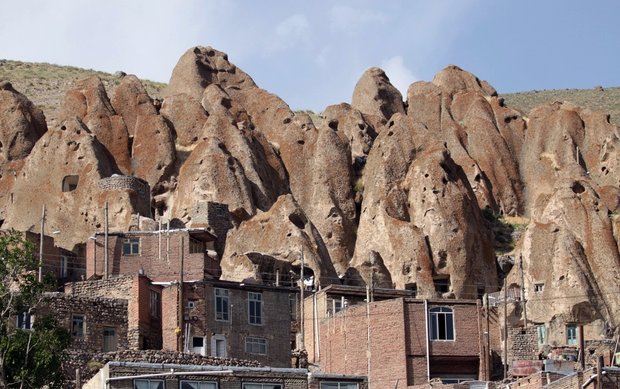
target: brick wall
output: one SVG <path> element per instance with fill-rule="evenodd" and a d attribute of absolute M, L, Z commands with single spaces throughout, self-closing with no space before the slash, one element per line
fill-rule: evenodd
<path fill-rule="evenodd" d="M 243 287 L 235 283 L 211 281 L 205 281 L 185 284 L 183 295 L 183 315 L 184 319 L 183 336 L 189 337 L 190 345 L 192 337 L 203 337 L 205 346 L 205 354 L 214 355 L 214 336 L 223 336 L 226 340 L 227 355 L 237 358 L 256 360 L 265 365 L 277 367 L 291 367 L 291 316 L 289 306 L 289 299 L 292 291 L 287 288 L 265 288 L 247 285 Z M 217 321 L 215 315 L 215 288 L 228 289 L 230 321 Z M 253 325 L 248 322 L 248 292 L 262 293 L 262 325 Z M 266 355 L 246 352 L 246 340 L 247 336 L 265 338 L 267 351 Z M 188 308 L 188 301 L 192 301 L 194 308 Z"/>
<path fill-rule="evenodd" d="M 72 319 L 75 314 L 84 316 L 83 336 L 72 336 L 71 349 L 85 349 L 95 351 L 104 351 L 104 328 L 114 328 L 116 336 L 118 349 L 128 349 L 127 330 L 127 300 L 96 297 L 91 298 L 68 295 L 60 293 L 53 293 L 48 295 L 48 304 L 41 308 L 37 314 L 51 314 L 58 320 L 59 324 L 71 332 L 72 328 Z"/>
<path fill-rule="evenodd" d="M 367 317 L 366 304 L 361 304 L 350 306 L 332 317 L 319 316 L 318 329 L 320 344 L 313 356 L 319 363 L 323 371 L 342 374 L 369 374 L 369 388 L 392 387 L 398 382 L 398 389 L 427 382 L 426 343 L 426 314 L 424 308 L 424 301 L 402 298 L 370 303 L 370 321 Z M 435 306 L 444 306 L 453 308 L 455 341 L 430 341 L 429 346 L 431 376 L 440 376 L 445 373 L 481 376 L 486 375 L 480 360 L 482 343 L 479 305 L 474 302 L 450 301 L 429 301 L 429 309 Z M 312 327 L 306 326 L 307 330 L 314 331 Z M 318 309 L 322 311 L 321 305 L 317 305 Z M 370 365 L 367 356 L 370 355 Z"/>
<path fill-rule="evenodd" d="M 115 275 L 129 274 L 134 275 L 143 270 L 148 277 L 155 281 L 168 281 L 180 279 L 181 259 L 183 259 L 183 271 L 185 280 L 200 280 L 204 278 L 206 272 L 218 277 L 221 272 L 218 262 L 205 252 L 195 253 L 190 253 L 190 233 L 185 230 L 174 230 L 170 232 L 164 231 L 158 232 L 129 232 L 121 234 L 109 234 L 108 239 L 108 275 Z M 90 239 L 87 243 L 87 278 L 95 274 L 101 275 L 105 273 L 104 268 L 105 258 L 104 254 L 105 244 L 103 235 L 97 233 L 96 240 Z M 139 253 L 135 255 L 123 255 L 123 242 L 125 238 L 139 238 Z"/>

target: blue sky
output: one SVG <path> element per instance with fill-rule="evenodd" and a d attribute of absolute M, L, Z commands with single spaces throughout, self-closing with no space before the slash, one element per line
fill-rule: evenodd
<path fill-rule="evenodd" d="M 120 70 L 150 79 L 167 82 L 175 63 L 185 50 L 196 45 L 211 46 L 228 54 L 231 61 L 251 75 L 260 86 L 280 96 L 294 109 L 323 110 L 327 105 L 350 101 L 354 86 L 364 70 L 372 66 L 382 67 L 396 86 L 404 93 L 411 81 L 429 80 L 446 65 L 455 64 L 490 82 L 500 93 L 531 90 L 620 86 L 620 22 L 620 1 L 536 0 L 391 0 L 376 1 L 226 0 L 92 0 L 18 1 L 0 0 L 0 58 L 71 65 L 112 72 Z"/>

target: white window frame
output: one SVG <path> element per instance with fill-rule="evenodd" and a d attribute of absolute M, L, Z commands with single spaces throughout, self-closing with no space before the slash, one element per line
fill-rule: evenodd
<path fill-rule="evenodd" d="M 245 339 L 245 352 L 249 354 L 267 355 L 267 339 L 261 337 L 247 336 Z M 259 348 L 256 350 L 253 348 L 255 347 Z"/>
<path fill-rule="evenodd" d="M 182 380 L 181 379 L 179 388 L 184 389 L 183 386 L 185 384 L 191 385 L 195 385 L 197 384 L 198 385 L 191 388 L 193 389 L 218 389 L 218 383 L 214 381 L 204 381 L 186 380 Z"/>
<path fill-rule="evenodd" d="M 214 290 L 215 320 L 217 321 L 230 322 L 231 317 L 230 310 L 230 290 L 223 288 L 215 288 Z M 218 306 L 218 301 L 222 302 L 219 308 Z M 223 309 L 225 305 L 226 309 Z"/>
<path fill-rule="evenodd" d="M 434 307 L 429 310 L 429 333 L 431 341 L 455 341 L 456 337 L 456 333 L 454 317 L 454 309 L 450 307 L 445 307 L 442 306 L 438 307 Z M 443 324 L 445 325 L 444 332 L 445 336 L 441 338 L 440 323 L 440 316 L 443 316 Z M 450 339 L 450 331 L 452 336 Z M 449 329 L 451 326 L 451 332 Z"/>
<path fill-rule="evenodd" d="M 211 356 L 216 357 L 221 357 L 225 358 L 228 356 L 227 347 L 227 340 L 225 335 L 221 334 L 216 334 L 211 337 Z M 218 341 L 224 342 L 224 355 L 218 355 L 217 344 Z"/>
<path fill-rule="evenodd" d="M 536 324 L 537 341 L 539 346 L 541 346 L 547 343 L 547 330 L 545 324 L 538 324 L 537 326 Z"/>
<path fill-rule="evenodd" d="M 327 384 L 331 386 L 336 385 L 333 389 L 357 389 L 359 388 L 359 383 L 353 382 L 340 382 L 326 381 L 320 383 L 320 389 L 332 389 L 330 386 L 330 388 L 326 388 Z"/>
<path fill-rule="evenodd" d="M 248 321 L 250 325 L 263 326 L 263 301 L 261 292 L 248 292 Z M 254 311 L 254 314 L 251 313 Z"/>
<path fill-rule="evenodd" d="M 141 244 L 140 239 L 139 237 L 129 237 L 123 239 L 122 254 L 124 256 L 139 256 L 140 254 L 140 248 Z M 130 249 L 126 252 L 126 246 Z"/>
<path fill-rule="evenodd" d="M 31 330 L 34 323 L 34 315 L 30 314 L 28 309 L 18 313 L 16 319 L 16 327 L 27 331 Z M 21 319 L 21 324 L 20 321 L 20 317 Z"/>
<path fill-rule="evenodd" d="M 566 344 L 569 345 L 577 345 L 578 343 L 578 326 L 575 324 L 567 324 L 566 327 Z"/>

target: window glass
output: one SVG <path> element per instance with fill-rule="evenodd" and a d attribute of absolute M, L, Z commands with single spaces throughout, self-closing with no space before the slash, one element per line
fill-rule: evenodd
<path fill-rule="evenodd" d="M 139 238 L 127 238 L 123 240 L 123 255 L 128 256 L 135 255 L 139 255 L 139 252 L 140 242 Z"/>
<path fill-rule="evenodd" d="M 17 328 L 23 329 L 26 330 L 30 330 L 32 327 L 32 323 L 31 316 L 26 309 L 23 311 L 17 314 Z"/>
<path fill-rule="evenodd" d="M 229 321 L 230 318 L 229 313 L 229 289 L 215 288 L 215 310 L 216 320 L 223 321 Z"/>
<path fill-rule="evenodd" d="M 138 379 L 134 380 L 134 389 L 164 389 L 164 381 L 162 380 L 151 380 L 141 379 Z"/>
<path fill-rule="evenodd" d="M 320 389 L 358 389 L 358 385 L 357 383 L 335 382 L 326 382 L 320 384 Z"/>
<path fill-rule="evenodd" d="M 265 338 L 255 337 L 246 337 L 246 352 L 254 354 L 261 354 L 263 355 L 267 353 L 267 342 Z"/>
<path fill-rule="evenodd" d="M 430 326 L 431 340 L 455 340 L 454 332 L 453 309 L 446 307 L 438 307 L 430 309 Z"/>
<path fill-rule="evenodd" d="M 566 329 L 567 345 L 576 345 L 577 343 L 577 326 L 573 324 L 569 324 L 571 325 L 567 325 Z"/>
<path fill-rule="evenodd" d="M 189 381 L 181 381 L 181 388 L 179 389 L 217 389 L 217 383 L 213 382 L 190 381 Z"/>
<path fill-rule="evenodd" d="M 280 384 L 272 384 L 252 383 L 244 383 L 243 385 L 243 389 L 282 389 L 282 385 Z"/>
<path fill-rule="evenodd" d="M 116 333 L 115 328 L 111 327 L 104 327 L 103 332 L 104 343 L 103 350 L 105 352 L 117 351 L 117 346 Z"/>
<path fill-rule="evenodd" d="M 255 325 L 262 325 L 262 293 L 248 292 L 249 310 L 248 315 L 249 313 L 249 323 Z"/>
<path fill-rule="evenodd" d="M 159 318 L 161 313 L 161 302 L 160 293 L 156 291 L 152 290 L 150 292 L 150 312 L 151 316 L 155 318 Z"/>
<path fill-rule="evenodd" d="M 80 337 L 84 336 L 84 315 L 72 315 L 72 323 L 71 332 L 73 336 Z"/>

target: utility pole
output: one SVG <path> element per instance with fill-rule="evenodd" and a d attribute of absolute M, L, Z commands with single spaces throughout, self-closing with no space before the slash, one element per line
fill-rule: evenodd
<path fill-rule="evenodd" d="M 42 212 L 40 232 L 40 237 L 39 258 L 38 281 L 42 283 L 43 265 L 43 253 L 44 237 L 44 233 L 46 214 L 46 208 L 45 203 L 42 208 Z"/>
<path fill-rule="evenodd" d="M 302 245 L 301 250 L 301 259 L 300 282 L 300 321 L 301 319 L 300 328 L 301 337 L 300 346 L 301 350 L 305 350 L 305 328 L 304 330 L 305 323 L 304 300 L 304 291 L 305 287 L 304 282 L 304 249 Z"/>
<path fill-rule="evenodd" d="M 108 220 L 108 202 L 106 201 L 104 205 L 104 278 L 107 279 L 108 277 L 108 256 L 109 258 L 108 249 L 108 227 L 109 229 Z"/>
<path fill-rule="evenodd" d="M 524 326 L 527 330 L 528 321 L 527 320 L 527 309 L 526 305 L 527 305 L 525 293 L 524 275 L 522 255 L 520 253 L 520 264 L 521 286 L 521 297 L 523 302 L 524 316 Z"/>
<path fill-rule="evenodd" d="M 508 344 L 507 311 L 507 273 L 504 278 L 504 294 L 503 292 L 504 298 L 504 338 L 504 379 L 506 379 L 508 375 L 508 359 L 507 361 L 508 353 Z"/>

